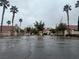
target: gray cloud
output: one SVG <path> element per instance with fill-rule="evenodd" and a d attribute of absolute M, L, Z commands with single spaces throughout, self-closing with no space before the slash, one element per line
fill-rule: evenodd
<path fill-rule="evenodd" d="M 77 7 L 77 9 L 74 7 L 77 0 L 9 0 L 11 5 L 16 5 L 18 7 L 19 11 L 16 16 L 15 20 L 15 24 L 18 23 L 18 19 L 21 18 L 23 18 L 23 25 L 22 26 L 34 25 L 33 24 L 37 19 L 37 21 L 41 20 L 44 21 L 47 27 L 51 27 L 51 26 L 55 27 L 56 24 L 59 23 L 59 22 L 63 16 L 63 22 L 67 23 L 65 22 L 67 22 L 66 19 L 66 14 L 67 13 L 63 12 L 63 6 L 66 4 L 70 4 L 72 7 L 72 11 L 70 13 L 70 24 L 77 24 L 77 18 L 79 14 L 78 15 L 79 10 Z M 4 23 L 6 26 L 6 21 L 9 20 L 11 20 L 12 15 L 13 14 L 9 12 L 9 8 L 8 10 L 6 10 L 5 16 L 4 21 L 5 19 Z M 2 9 L 0 6 L 0 11 L 2 11 Z M 0 15 L 1 17 L 1 12 Z"/>

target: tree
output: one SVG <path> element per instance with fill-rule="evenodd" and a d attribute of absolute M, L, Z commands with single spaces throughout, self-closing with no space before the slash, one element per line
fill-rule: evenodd
<path fill-rule="evenodd" d="M 75 5 L 76 8 L 79 7 L 79 1 L 77 1 L 77 3 Z"/>
<path fill-rule="evenodd" d="M 9 6 L 9 1 L 5 0 L 0 0 L 0 6 L 3 6 L 3 9 L 1 22 L 1 33 L 2 31 L 3 23 L 5 11 L 5 8 L 6 10 Z"/>
<path fill-rule="evenodd" d="M 31 27 L 27 27 L 24 29 L 26 33 L 28 33 L 29 36 L 31 33 Z"/>
<path fill-rule="evenodd" d="M 17 7 L 16 6 L 12 6 L 10 9 L 10 13 L 11 11 L 13 15 L 12 18 L 12 30 L 11 34 L 13 37 L 14 27 L 13 27 L 15 15 L 18 11 Z"/>
<path fill-rule="evenodd" d="M 18 34 L 20 29 L 18 25 L 19 24 L 15 24 L 15 30 L 17 33 Z"/>
<path fill-rule="evenodd" d="M 79 1 L 77 1 L 77 4 L 76 2 L 75 6 L 77 9 L 79 6 Z M 78 17 L 78 32 L 79 30 L 79 15 Z"/>
<path fill-rule="evenodd" d="M 78 32 L 79 30 L 79 15 L 78 17 Z"/>
<path fill-rule="evenodd" d="M 21 24 L 23 20 L 21 18 L 19 19 L 20 25 L 21 28 Z"/>
<path fill-rule="evenodd" d="M 67 28 L 66 24 L 62 23 L 61 23 L 56 27 L 57 33 L 59 31 L 63 33 L 64 36 L 64 32 Z"/>
<path fill-rule="evenodd" d="M 12 23 L 11 22 L 9 19 L 7 22 L 8 26 Z"/>
<path fill-rule="evenodd" d="M 34 35 L 38 34 L 36 29 L 35 28 L 31 28 L 31 34 L 36 34 Z"/>
<path fill-rule="evenodd" d="M 27 33 L 31 33 L 31 27 L 27 27 L 26 30 Z"/>
<path fill-rule="evenodd" d="M 12 6 L 10 9 L 10 13 L 11 11 L 13 15 L 12 18 L 12 27 L 14 23 L 15 14 L 18 12 L 18 8 L 16 6 Z"/>
<path fill-rule="evenodd" d="M 65 5 L 63 10 L 65 11 L 67 15 L 67 20 L 68 28 L 67 31 L 68 29 L 68 34 L 70 34 L 69 25 L 69 11 L 71 11 L 71 6 L 67 5 Z"/>
<path fill-rule="evenodd" d="M 36 21 L 34 24 L 35 27 L 39 34 L 40 30 L 43 34 L 44 26 L 45 26 L 44 22 L 41 21 L 39 22 Z"/>

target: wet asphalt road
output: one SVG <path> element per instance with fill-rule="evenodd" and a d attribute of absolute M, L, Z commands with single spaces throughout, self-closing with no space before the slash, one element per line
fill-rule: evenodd
<path fill-rule="evenodd" d="M 16 37 L 14 38 L 8 37 L 4 38 L 0 38 L 0 59 L 79 59 L 79 39 L 78 41 L 79 38 L 66 38 L 56 37 L 52 36 L 54 37 L 49 36 L 45 36 L 40 38 L 41 37 L 33 36 L 24 36 L 20 37 Z"/>

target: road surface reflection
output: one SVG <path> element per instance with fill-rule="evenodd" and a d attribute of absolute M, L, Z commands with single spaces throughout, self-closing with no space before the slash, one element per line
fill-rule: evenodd
<path fill-rule="evenodd" d="M 70 39 L 66 38 L 55 37 L 53 36 L 54 37 L 48 36 L 41 37 L 33 36 L 21 36 L 23 37 L 19 37 L 11 38 L 9 37 L 5 38 L 1 38 L 0 41 L 0 59 L 79 59 L 79 55 L 78 57 L 79 53 L 79 42 L 78 38 L 68 38 Z"/>

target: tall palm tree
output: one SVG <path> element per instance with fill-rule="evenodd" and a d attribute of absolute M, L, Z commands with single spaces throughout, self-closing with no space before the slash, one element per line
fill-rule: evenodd
<path fill-rule="evenodd" d="M 79 6 L 79 1 L 77 1 L 77 4 L 76 2 L 75 6 L 77 9 Z M 79 15 L 78 17 L 78 32 L 79 30 Z"/>
<path fill-rule="evenodd" d="M 20 25 L 21 28 L 21 24 L 23 20 L 21 18 L 19 19 Z"/>
<path fill-rule="evenodd" d="M 10 13 L 11 11 L 13 15 L 12 18 L 12 30 L 11 34 L 13 37 L 14 33 L 13 35 L 14 29 L 14 27 L 13 27 L 15 15 L 18 11 L 18 8 L 16 6 L 12 6 L 10 9 Z"/>
<path fill-rule="evenodd" d="M 8 26 L 12 23 L 11 22 L 9 19 L 7 22 Z"/>
<path fill-rule="evenodd" d="M 16 6 L 12 6 L 10 9 L 10 13 L 11 11 L 13 15 L 12 18 L 12 27 L 14 23 L 15 14 L 18 12 L 18 8 Z"/>
<path fill-rule="evenodd" d="M 3 6 L 3 9 L 1 22 L 1 31 L 2 33 L 3 21 L 5 12 L 5 8 L 6 10 L 9 6 L 9 1 L 5 0 L 0 0 L 0 6 Z"/>
<path fill-rule="evenodd" d="M 67 20 L 68 30 L 68 34 L 70 34 L 69 27 L 69 11 L 71 11 L 71 6 L 67 5 L 65 5 L 63 9 L 66 13 L 67 15 Z"/>
<path fill-rule="evenodd" d="M 14 27 L 13 27 L 15 15 L 18 11 L 18 8 L 16 6 L 12 6 L 10 9 L 10 13 L 11 11 L 13 15 L 12 18 L 12 29 L 11 34 L 13 37 L 14 33 L 13 35 L 14 29 Z"/>
<path fill-rule="evenodd" d="M 21 18 L 19 19 L 20 25 L 19 33 L 21 33 L 21 24 L 23 20 Z"/>
<path fill-rule="evenodd" d="M 79 1 L 77 1 L 77 3 L 75 5 L 76 8 L 79 7 Z"/>
<path fill-rule="evenodd" d="M 78 32 L 79 30 L 79 15 L 78 17 Z"/>

